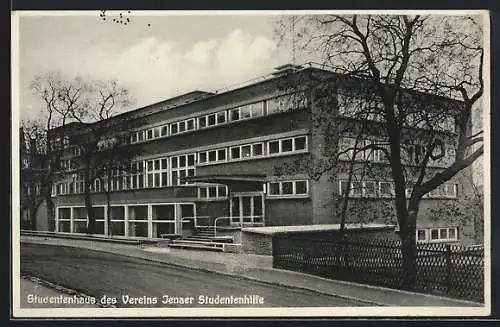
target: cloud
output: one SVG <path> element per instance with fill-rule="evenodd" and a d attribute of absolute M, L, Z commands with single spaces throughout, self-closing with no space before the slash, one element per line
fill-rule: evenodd
<path fill-rule="evenodd" d="M 31 62 L 37 62 L 43 57 L 43 71 L 58 68 L 67 75 L 85 75 L 101 79 L 115 78 L 122 84 L 129 88 L 131 94 L 136 100 L 136 106 L 147 105 L 179 94 L 197 89 L 212 91 L 233 84 L 239 83 L 267 73 L 277 65 L 277 48 L 272 40 L 262 35 L 255 35 L 236 28 L 224 37 L 205 40 L 190 44 L 172 42 L 156 37 L 148 37 L 120 48 L 111 41 L 102 44 L 77 48 L 63 47 L 58 52 L 51 49 L 44 49 L 38 58 L 32 58 Z M 42 69 L 38 66 L 30 69 Z"/>

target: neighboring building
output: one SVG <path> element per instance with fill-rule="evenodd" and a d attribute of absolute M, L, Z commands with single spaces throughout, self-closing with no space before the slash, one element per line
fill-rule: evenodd
<path fill-rule="evenodd" d="M 160 238 L 165 235 L 181 235 L 189 228 L 188 220 L 195 220 L 195 225 L 216 226 L 263 226 L 333 224 L 339 223 L 335 213 L 331 195 L 346 187 L 347 176 L 340 174 L 332 179 L 325 176 L 316 181 L 310 178 L 305 170 L 276 176 L 276 168 L 294 164 L 298 160 L 305 159 L 311 154 L 321 155 L 322 139 L 318 129 L 313 127 L 312 120 L 315 110 L 315 93 L 306 88 L 291 95 L 283 90 L 282 83 L 290 72 L 300 74 L 333 74 L 314 67 L 298 67 L 285 65 L 269 76 L 243 86 L 216 93 L 196 91 L 122 114 L 135 123 L 129 129 L 115 132 L 134 149 L 140 148 L 140 153 L 131 164 L 132 172 L 121 174 L 117 171 L 112 181 L 111 216 L 107 220 L 106 197 L 99 179 L 92 186 L 92 199 L 96 212 L 98 233 L 104 234 L 108 223 L 112 225 L 113 234 L 127 237 Z M 83 176 L 70 159 L 80 152 L 68 142 L 61 164 L 66 173 L 53 186 L 53 194 L 56 207 L 56 231 L 63 232 L 84 233 L 87 223 L 83 192 Z M 436 221 L 428 218 L 426 211 L 447 199 L 460 197 L 469 190 L 463 189 L 458 177 L 434 191 L 423 200 L 418 221 L 417 239 L 422 242 L 463 241 L 462 226 L 458 223 Z M 356 206 L 356 200 L 369 199 L 376 207 L 382 201 L 390 202 L 394 193 L 391 180 L 365 180 L 355 182 L 350 205 Z M 373 153 L 363 158 L 387 169 L 387 164 L 379 153 Z M 429 170 L 437 171 L 453 159 L 450 151 L 445 157 L 435 162 Z M 348 146 L 352 140 L 348 134 L 340 139 L 339 146 Z M 453 125 L 446 133 L 448 139 L 453 139 Z M 412 153 L 415 157 L 420 149 L 414 148 Z M 356 223 L 357 217 L 350 217 L 352 223 Z M 100 144 L 105 148 L 104 140 Z"/>

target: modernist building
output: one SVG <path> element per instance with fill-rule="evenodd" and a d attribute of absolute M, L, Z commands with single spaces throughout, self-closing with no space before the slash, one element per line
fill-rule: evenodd
<path fill-rule="evenodd" d="M 338 218 L 334 213 L 332 195 L 348 186 L 346 174 L 312 179 L 306 171 L 284 171 L 276 173 L 282 167 L 289 167 L 313 154 L 320 155 L 323 140 L 312 122 L 315 102 L 314 93 L 306 88 L 289 93 L 281 84 L 290 74 L 331 73 L 311 66 L 299 67 L 286 65 L 276 69 L 274 73 L 248 84 L 214 93 L 195 91 L 122 114 L 135 123 L 128 128 L 116 132 L 120 140 L 125 140 L 131 149 L 140 149 L 140 155 L 136 156 L 131 164 L 132 170 L 127 173 L 116 172 L 111 183 L 111 216 L 107 219 L 107 198 L 99 179 L 92 184 L 92 200 L 97 215 L 97 232 L 105 235 L 111 223 L 113 235 L 154 239 L 167 235 L 183 235 L 195 221 L 195 226 L 224 226 L 228 227 L 327 224 L 339 223 Z M 79 149 L 68 142 L 61 164 L 66 173 L 53 187 L 53 195 L 56 206 L 55 225 L 58 232 L 85 233 L 87 222 L 83 193 L 83 175 L 72 163 L 72 157 L 79 155 Z M 458 175 L 455 180 L 434 191 L 424 199 L 418 223 L 417 240 L 426 242 L 455 241 L 463 239 L 462 226 L 457 222 L 433 220 L 427 217 L 427 209 L 438 206 L 441 201 L 462 196 L 468 190 L 462 189 Z M 357 200 L 370 198 L 377 207 L 377 201 L 390 201 L 394 194 L 392 182 L 388 180 L 352 180 L 351 204 L 355 206 Z M 388 166 L 379 151 L 363 155 L 361 160 Z M 347 135 L 339 140 L 340 149 L 352 145 L 354 137 Z M 434 163 L 435 169 L 442 168 L 453 154 L 449 152 L 441 161 Z M 453 125 L 447 135 L 453 139 Z M 348 152 L 342 159 L 348 161 Z"/>

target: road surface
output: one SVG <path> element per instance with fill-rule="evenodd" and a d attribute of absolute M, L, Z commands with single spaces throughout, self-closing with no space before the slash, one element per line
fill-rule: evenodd
<path fill-rule="evenodd" d="M 45 280 L 88 295 L 104 303 L 118 307 L 291 307 L 322 307 L 361 306 L 364 304 L 341 298 L 319 294 L 308 291 L 261 283 L 218 274 L 187 269 L 162 264 L 158 264 L 144 260 L 108 253 L 78 248 L 22 243 L 21 248 L 21 274 L 35 276 Z M 40 306 L 47 307 L 48 303 Z"/>

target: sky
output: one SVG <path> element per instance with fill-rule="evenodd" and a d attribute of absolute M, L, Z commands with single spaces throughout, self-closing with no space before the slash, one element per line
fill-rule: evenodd
<path fill-rule="evenodd" d="M 68 16 L 22 16 L 19 20 L 20 106 L 21 119 L 36 115 L 42 104 L 31 92 L 29 85 L 34 76 L 58 70 L 68 77 L 80 75 L 93 79 L 116 79 L 120 84 L 128 89 L 135 100 L 134 109 L 194 90 L 212 91 L 270 73 L 274 67 L 291 61 L 290 48 L 286 46 L 278 46 L 274 32 L 279 15 L 166 15 L 142 16 L 138 14 L 123 12 L 130 20 L 127 26 L 111 21 L 119 13 L 107 13 L 105 22 L 99 15 L 99 11 Z"/>

